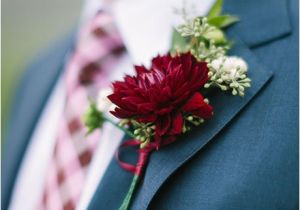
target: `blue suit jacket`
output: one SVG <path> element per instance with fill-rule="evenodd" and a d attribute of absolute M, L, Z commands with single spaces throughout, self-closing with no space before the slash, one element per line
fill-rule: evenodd
<path fill-rule="evenodd" d="M 236 40 L 231 53 L 242 57 L 249 63 L 249 75 L 253 80 L 252 85 L 244 98 L 233 97 L 228 94 L 217 92 L 211 96 L 210 100 L 215 109 L 215 117 L 190 134 L 182 136 L 177 142 L 152 154 L 143 180 L 134 198 L 131 208 L 136 210 L 145 209 L 183 209 L 298 209 L 298 69 L 298 0 L 225 0 L 225 12 L 229 12 L 240 16 L 241 21 L 228 30 L 229 38 Z M 70 36 L 54 46 L 36 62 L 30 66 L 23 78 L 16 97 L 11 118 L 2 164 L 2 209 L 7 209 L 18 170 L 33 130 L 48 97 L 60 73 L 63 69 L 63 62 L 66 54 L 72 47 L 74 39 Z M 117 209 L 128 190 L 132 175 L 121 169 L 113 159 L 90 204 L 89 209 Z M 134 159 L 131 154 L 127 154 L 126 160 Z"/>

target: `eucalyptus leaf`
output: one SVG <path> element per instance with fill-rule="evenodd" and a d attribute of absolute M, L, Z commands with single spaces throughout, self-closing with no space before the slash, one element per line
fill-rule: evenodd
<path fill-rule="evenodd" d="M 219 16 L 221 14 L 223 5 L 223 0 L 216 0 L 216 1 L 209 12 L 207 16 L 209 18 L 211 18 Z"/>
<path fill-rule="evenodd" d="M 218 28 L 225 28 L 239 21 L 239 18 L 237 16 L 227 15 L 221 15 L 223 16 L 219 16 L 211 18 L 208 19 L 208 23 Z"/>

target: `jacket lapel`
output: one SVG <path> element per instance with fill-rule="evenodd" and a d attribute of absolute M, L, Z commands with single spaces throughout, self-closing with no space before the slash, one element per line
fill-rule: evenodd
<path fill-rule="evenodd" d="M 33 64 L 27 69 L 18 89 L 18 91 L 15 97 L 14 106 L 12 109 L 11 120 L 8 127 L 9 127 L 5 141 L 5 146 L 2 165 L 2 208 L 7 210 L 18 171 L 18 170 L 30 139 L 32 132 L 47 101 L 49 95 L 63 68 L 64 61 L 68 52 L 71 49 L 75 33 L 71 33 L 72 35 L 68 35 L 65 39 L 54 45 L 46 54 L 39 58 L 37 62 Z"/>
<path fill-rule="evenodd" d="M 254 56 L 246 46 L 235 36 L 235 47 L 231 50 L 232 54 L 242 57 L 248 62 L 249 68 L 249 75 L 252 80 L 251 88 L 248 89 L 244 97 L 234 97 L 229 94 L 217 91 L 209 97 L 211 103 L 214 108 L 214 117 L 189 134 L 183 136 L 174 143 L 156 152 L 153 152 L 151 157 L 145 174 L 144 181 L 139 187 L 140 191 L 138 192 L 132 209 L 146 209 L 153 197 L 159 188 L 172 173 L 200 150 L 220 132 L 253 98 L 263 87 L 272 76 L 272 72 L 268 69 L 264 68 L 259 64 Z"/>

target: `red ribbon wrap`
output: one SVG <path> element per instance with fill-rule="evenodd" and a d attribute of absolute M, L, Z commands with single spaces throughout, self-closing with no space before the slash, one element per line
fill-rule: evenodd
<path fill-rule="evenodd" d="M 125 142 L 120 145 L 119 149 L 116 153 L 116 158 L 121 167 L 126 170 L 134 174 L 139 176 L 142 174 L 144 167 L 146 164 L 148 160 L 149 155 L 156 147 L 157 146 L 153 143 L 149 143 L 146 147 L 139 149 L 138 150 L 139 155 L 138 160 L 136 165 L 133 165 L 120 160 L 119 153 L 120 149 L 123 148 L 127 147 L 140 146 L 141 142 L 141 141 L 133 139 Z"/>

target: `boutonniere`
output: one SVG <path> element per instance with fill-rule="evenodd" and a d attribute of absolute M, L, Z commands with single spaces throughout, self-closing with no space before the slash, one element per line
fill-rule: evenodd
<path fill-rule="evenodd" d="M 233 43 L 227 39 L 225 33 L 222 29 L 238 21 L 237 17 L 229 15 L 221 15 L 222 0 L 217 0 L 207 17 L 198 17 L 191 19 L 184 16 L 185 22 L 174 30 L 172 47 L 167 55 L 159 55 L 153 58 L 150 68 L 135 65 L 136 75 L 124 77 L 123 81 L 117 81 L 112 84 L 113 88 L 110 94 L 106 90 L 101 92 L 98 105 L 93 101 L 85 117 L 85 121 L 90 133 L 94 130 L 101 127 L 105 121 L 109 121 L 125 132 L 131 138 L 121 144 L 119 149 L 133 146 L 138 147 L 139 158 L 136 165 L 132 165 L 121 160 L 117 151 L 116 157 L 121 167 L 134 174 L 133 181 L 120 209 L 125 210 L 129 208 L 132 197 L 147 166 L 150 154 L 155 151 L 176 141 L 177 137 L 191 131 L 203 123 L 213 117 L 213 108 L 209 102 L 209 90 L 213 88 L 228 92 L 234 96 L 244 96 L 246 88 L 250 87 L 251 80 L 247 77 L 247 64 L 242 58 L 226 55 Z M 111 102 L 115 107 L 110 113 L 121 121 L 116 124 L 102 112 L 101 107 L 107 107 Z"/>

